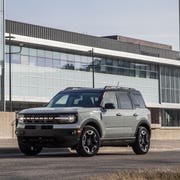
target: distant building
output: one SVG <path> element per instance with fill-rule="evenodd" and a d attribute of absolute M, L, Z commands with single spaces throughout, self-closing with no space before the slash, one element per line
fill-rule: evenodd
<path fill-rule="evenodd" d="M 7 112 L 9 109 L 9 56 L 8 51 L 10 42 L 12 46 L 12 91 L 13 111 L 31 107 L 39 106 L 47 102 L 59 91 L 69 86 L 92 87 L 92 76 L 93 66 L 95 72 L 94 77 L 95 87 L 102 87 L 106 85 L 129 87 L 135 88 L 141 91 L 145 100 L 147 107 L 151 109 L 152 115 L 152 123 L 164 126 L 180 126 L 180 53 L 172 50 L 172 46 L 119 36 L 98 37 L 61 30 L 34 25 L 6 20 L 6 35 L 10 34 L 15 37 L 12 42 L 6 41 L 5 84 L 2 85 L 5 87 L 5 96 Z M 19 51 L 19 44 L 24 43 L 21 54 L 13 53 Z"/>

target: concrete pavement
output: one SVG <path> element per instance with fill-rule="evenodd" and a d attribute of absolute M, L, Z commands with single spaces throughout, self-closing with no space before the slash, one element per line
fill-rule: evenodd
<path fill-rule="evenodd" d="M 180 140 L 151 140 L 151 147 L 150 151 L 180 151 Z M 15 153 L 19 152 L 17 141 L 16 139 L 0 139 L 0 153 L 5 153 L 3 152 L 10 153 Z M 101 153 L 106 152 L 117 152 L 128 151 L 132 151 L 131 148 L 127 147 L 104 147 L 100 148 L 100 150 Z M 67 149 L 62 149 L 58 148 L 54 149 L 53 147 L 52 151 L 62 151 L 60 152 L 64 151 L 67 152 Z M 46 149 L 45 150 L 46 152 Z"/>

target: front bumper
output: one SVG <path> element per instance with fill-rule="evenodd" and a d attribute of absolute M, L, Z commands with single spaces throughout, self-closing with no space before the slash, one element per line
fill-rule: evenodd
<path fill-rule="evenodd" d="M 81 130 L 79 129 L 74 128 L 72 129 L 56 129 L 58 128 L 55 129 L 54 130 L 52 125 L 37 125 L 39 126 L 33 125 L 27 125 L 23 128 L 17 127 L 16 129 L 16 133 L 17 137 L 27 143 L 36 143 L 40 144 L 44 147 L 75 147 L 78 143 L 80 138 Z"/>

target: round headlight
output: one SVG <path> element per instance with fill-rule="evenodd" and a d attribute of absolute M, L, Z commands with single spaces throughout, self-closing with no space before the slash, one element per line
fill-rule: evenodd
<path fill-rule="evenodd" d="M 68 118 L 69 123 L 71 123 L 75 122 L 76 118 L 75 115 L 69 115 Z"/>

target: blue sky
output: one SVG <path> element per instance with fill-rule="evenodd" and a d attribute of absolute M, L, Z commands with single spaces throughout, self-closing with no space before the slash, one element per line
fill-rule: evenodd
<path fill-rule="evenodd" d="M 108 0 L 6 0 L 6 18 L 13 20 L 56 28 L 70 31 L 100 36 L 116 34 L 151 41 L 172 45 L 174 50 L 178 50 L 178 5 L 178 0 Z"/>

